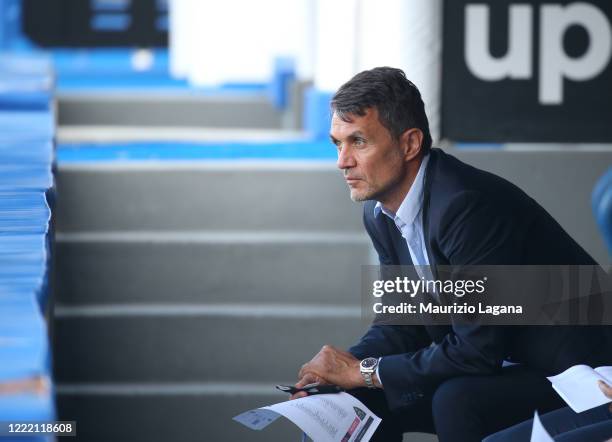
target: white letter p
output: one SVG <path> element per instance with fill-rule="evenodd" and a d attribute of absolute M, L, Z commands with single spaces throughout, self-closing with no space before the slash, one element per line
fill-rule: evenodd
<path fill-rule="evenodd" d="M 574 80 L 587 80 L 599 75 L 607 65 L 610 58 L 611 40 L 609 22 L 600 9 L 590 4 L 580 2 L 565 6 L 557 5 L 544 5 L 541 10 L 540 45 L 539 100 L 541 104 L 561 104 L 563 100 L 563 81 L 564 77 Z M 568 57 L 563 48 L 563 37 L 570 25 L 580 25 L 586 30 L 589 36 L 589 46 L 585 54 L 578 58 Z"/>

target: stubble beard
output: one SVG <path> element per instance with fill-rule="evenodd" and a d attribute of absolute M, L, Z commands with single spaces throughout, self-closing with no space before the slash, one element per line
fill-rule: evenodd
<path fill-rule="evenodd" d="M 364 202 L 369 200 L 384 201 L 385 199 L 385 195 L 387 195 L 398 185 L 401 180 L 399 175 L 392 181 L 387 183 L 383 188 L 375 189 L 368 185 L 368 187 L 362 192 L 357 193 L 357 189 L 350 189 L 350 199 L 354 202 Z"/>
<path fill-rule="evenodd" d="M 353 202 L 362 202 L 370 200 L 383 201 L 385 200 L 387 195 L 391 194 L 400 183 L 407 172 L 404 168 L 397 169 L 391 178 L 392 179 L 385 183 L 380 183 L 380 187 L 376 188 L 366 181 L 362 181 L 367 185 L 366 189 L 361 192 L 357 189 L 350 188 L 350 197 Z M 397 157 L 397 161 L 401 161 L 401 157 Z M 344 174 L 346 177 L 346 170 Z"/>
<path fill-rule="evenodd" d="M 364 202 L 370 200 L 377 200 L 381 193 L 369 187 L 362 192 L 358 192 L 357 189 L 350 189 L 350 199 L 354 202 Z"/>
<path fill-rule="evenodd" d="M 363 202 L 368 200 L 367 196 L 355 195 L 351 190 L 350 195 L 350 199 L 354 202 Z"/>

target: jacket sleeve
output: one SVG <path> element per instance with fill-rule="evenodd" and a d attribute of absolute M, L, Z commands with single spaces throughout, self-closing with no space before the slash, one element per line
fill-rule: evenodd
<path fill-rule="evenodd" d="M 359 359 L 363 359 L 367 357 L 378 357 L 415 351 L 430 344 L 431 340 L 423 326 L 379 325 L 372 325 L 366 333 L 357 344 L 351 347 L 348 351 Z M 372 225 L 365 211 L 371 208 L 367 204 L 364 208 L 363 221 L 368 234 L 378 255 L 380 265 L 396 265 L 400 264 L 393 259 L 376 234 L 376 227 Z"/>
<path fill-rule="evenodd" d="M 499 370 L 506 355 L 506 342 L 504 327 L 500 327 L 461 323 L 453 325 L 452 330 L 440 341 L 428 347 L 413 352 L 388 356 L 382 359 L 379 369 L 389 407 L 393 409 L 408 405 L 417 398 L 432 394 L 443 381 L 455 377 L 467 375 L 484 375 L 493 374 Z M 489 265 L 518 263 L 522 252 L 524 234 L 521 222 L 503 208 L 486 201 L 479 193 L 465 192 L 453 198 L 447 207 L 439 225 L 438 238 L 440 249 L 451 265 Z"/>

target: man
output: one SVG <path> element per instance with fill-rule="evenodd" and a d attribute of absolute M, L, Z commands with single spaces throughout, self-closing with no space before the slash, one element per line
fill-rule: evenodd
<path fill-rule="evenodd" d="M 512 184 L 492 174 L 476 169 L 431 146 L 432 142 L 420 93 L 401 70 L 385 67 L 362 72 L 341 87 L 332 99 L 331 139 L 338 149 L 338 167 L 342 170 L 354 201 L 364 201 L 364 224 L 383 265 L 466 265 L 595 264 L 594 260 L 532 199 Z M 535 408 L 543 412 L 563 406 L 545 376 L 558 373 L 574 364 L 601 362 L 599 354 L 607 345 L 603 334 L 596 328 L 565 329 L 466 325 L 438 326 L 373 325 L 359 343 L 347 352 L 327 345 L 309 362 L 302 366 L 296 387 L 315 382 L 336 384 L 349 390 L 384 420 L 375 435 L 376 440 L 395 441 L 406 431 L 423 431 L 437 434 L 441 442 L 479 441 L 486 436 L 532 416 Z M 503 360 L 511 360 L 522 364 L 502 368 Z"/>

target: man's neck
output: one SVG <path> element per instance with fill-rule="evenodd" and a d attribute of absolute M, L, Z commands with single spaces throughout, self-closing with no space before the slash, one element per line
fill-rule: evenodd
<path fill-rule="evenodd" d="M 402 180 L 397 185 L 393 192 L 385 198 L 380 200 L 381 203 L 386 210 L 391 212 L 396 213 L 410 190 L 417 176 L 423 157 L 419 155 L 419 158 L 409 163 L 407 172 Z"/>

